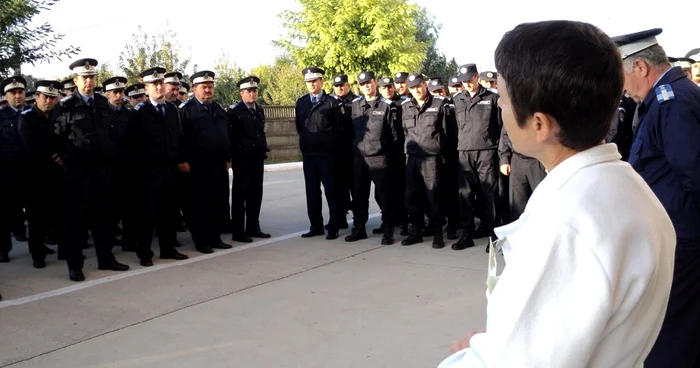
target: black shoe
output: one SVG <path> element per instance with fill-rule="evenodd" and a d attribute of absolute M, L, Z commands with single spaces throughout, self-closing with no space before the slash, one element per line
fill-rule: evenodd
<path fill-rule="evenodd" d="M 310 230 L 310 231 L 301 235 L 302 238 L 310 238 L 312 237 L 324 235 L 325 233 L 324 231 L 314 230 Z"/>
<path fill-rule="evenodd" d="M 8 263 L 9 261 L 9 257 L 8 252 L 0 252 L 0 263 Z"/>
<path fill-rule="evenodd" d="M 449 240 L 456 240 L 458 239 L 456 227 L 452 226 L 448 226 L 446 229 L 446 238 Z"/>
<path fill-rule="evenodd" d="M 146 267 L 152 267 L 153 265 L 153 263 L 151 259 L 149 259 L 143 260 L 143 259 L 139 262 L 141 266 Z"/>
<path fill-rule="evenodd" d="M 247 235 L 252 238 L 262 238 L 264 239 L 271 238 L 271 235 L 267 233 L 265 233 L 259 230 L 252 232 L 248 232 Z"/>
<path fill-rule="evenodd" d="M 428 237 L 429 236 L 433 236 L 434 234 L 434 230 L 433 228 L 429 226 L 429 227 L 423 229 L 421 235 L 424 236 Z"/>
<path fill-rule="evenodd" d="M 463 250 L 474 246 L 475 245 L 472 237 L 467 234 L 463 234 L 460 239 L 456 243 L 452 244 L 451 248 L 454 250 Z"/>
<path fill-rule="evenodd" d="M 66 259 L 65 255 L 64 255 L 60 253 L 59 253 L 57 257 L 58 260 L 66 260 Z M 84 259 L 85 261 L 86 257 L 84 254 L 82 257 L 83 261 Z"/>
<path fill-rule="evenodd" d="M 365 227 L 364 225 L 358 225 L 354 226 L 351 234 L 347 236 L 343 239 L 347 242 L 355 242 L 363 239 L 367 239 L 368 238 Z M 330 231 L 329 234 L 330 236 Z"/>
<path fill-rule="evenodd" d="M 384 229 L 386 225 L 383 222 L 379 227 L 372 230 L 372 233 L 376 235 L 385 233 L 384 232 Z"/>
<path fill-rule="evenodd" d="M 435 234 L 433 240 L 432 248 L 435 249 L 439 249 L 444 248 L 445 245 L 442 232 L 438 231 L 435 231 Z"/>
<path fill-rule="evenodd" d="M 173 244 L 174 247 L 178 248 L 183 246 L 184 245 L 177 240 L 175 240 Z"/>
<path fill-rule="evenodd" d="M 173 251 L 163 254 L 161 254 L 159 258 L 163 259 L 184 260 L 190 258 L 186 255 L 181 253 L 175 250 L 171 250 Z"/>
<path fill-rule="evenodd" d="M 33 267 L 37 269 L 42 269 L 46 267 L 46 264 L 44 260 L 35 260 L 37 261 L 33 261 Z"/>
<path fill-rule="evenodd" d="M 212 244 L 211 248 L 216 249 L 229 249 L 233 248 L 233 246 L 220 241 L 216 244 Z"/>
<path fill-rule="evenodd" d="M 130 269 L 129 265 L 122 264 L 116 261 L 117 260 L 112 260 L 111 262 L 105 265 L 98 265 L 98 269 L 101 270 L 122 271 L 126 271 Z"/>
<path fill-rule="evenodd" d="M 416 244 L 423 242 L 423 239 L 420 233 L 413 231 L 415 232 L 411 234 L 400 243 L 404 246 L 408 246 Z"/>
<path fill-rule="evenodd" d="M 44 248 L 45 254 L 50 255 L 54 254 L 57 252 L 52 249 L 48 247 L 44 246 Z"/>
<path fill-rule="evenodd" d="M 2 299 L 2 295 L 0 293 L 0 302 Z"/>
<path fill-rule="evenodd" d="M 385 229 L 381 243 L 383 245 L 392 245 L 394 242 L 394 231 L 393 227 L 389 227 Z"/>
<path fill-rule="evenodd" d="M 88 240 L 85 240 L 80 242 L 81 246 L 82 250 L 89 249 L 91 245 L 86 241 Z"/>
<path fill-rule="evenodd" d="M 489 253 L 490 249 L 490 245 L 488 243 L 485 248 L 485 253 Z"/>
<path fill-rule="evenodd" d="M 121 246 L 123 252 L 136 252 L 136 245 L 134 244 L 123 244 L 122 247 Z"/>
<path fill-rule="evenodd" d="M 25 234 L 19 233 L 14 235 L 16 241 L 19 242 L 27 242 L 28 240 L 27 236 Z"/>
<path fill-rule="evenodd" d="M 245 243 L 249 243 L 253 242 L 253 240 L 252 238 L 245 235 L 233 235 L 232 238 L 233 241 Z"/>
<path fill-rule="evenodd" d="M 201 253 L 205 254 L 209 254 L 213 253 L 213 251 L 211 247 L 196 247 L 196 250 L 200 252 Z"/>
<path fill-rule="evenodd" d="M 76 282 L 80 282 L 85 280 L 85 277 L 82 271 L 83 270 L 70 270 L 69 272 L 69 276 L 70 280 Z"/>
<path fill-rule="evenodd" d="M 337 239 L 339 235 L 338 236 L 338 231 L 335 231 L 329 230 L 327 236 L 326 235 L 326 240 L 333 240 Z"/>
<path fill-rule="evenodd" d="M 409 229 L 409 225 L 405 223 L 401 225 L 400 230 L 400 235 L 403 236 L 409 236 L 411 233 Z"/>

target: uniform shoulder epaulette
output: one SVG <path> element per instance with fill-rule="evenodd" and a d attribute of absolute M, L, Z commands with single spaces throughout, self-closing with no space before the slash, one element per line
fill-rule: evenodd
<path fill-rule="evenodd" d="M 32 111 L 34 110 L 30 108 L 30 109 L 23 110 L 21 113 L 23 115 L 25 115 L 31 111 Z"/>
<path fill-rule="evenodd" d="M 137 111 L 145 105 L 145 102 L 140 102 L 132 108 L 134 109 L 132 110 Z"/>
<path fill-rule="evenodd" d="M 360 101 L 362 98 L 362 96 L 358 96 L 351 101 L 353 102 Z"/>
<path fill-rule="evenodd" d="M 444 101 L 445 99 L 444 97 L 437 95 L 432 96 L 434 97 Z"/>
<path fill-rule="evenodd" d="M 405 100 L 401 103 L 402 105 L 407 103 L 411 101 L 410 99 L 407 99 Z"/>
<path fill-rule="evenodd" d="M 659 86 L 655 88 L 656 97 L 659 103 L 663 103 L 667 101 L 675 99 L 675 95 L 670 84 L 665 84 Z"/>
<path fill-rule="evenodd" d="M 328 95 L 336 99 L 337 100 L 342 102 L 340 98 L 341 97 L 337 97 L 339 96 L 332 94 L 330 94 Z"/>
<path fill-rule="evenodd" d="M 390 105 L 391 103 L 392 105 L 393 101 L 386 98 L 382 98 L 381 101 L 385 103 Z"/>
<path fill-rule="evenodd" d="M 459 91 L 453 95 L 453 98 L 458 96 L 459 95 L 463 93 L 463 90 L 461 90 Z"/>
<path fill-rule="evenodd" d="M 406 100 L 410 100 L 410 98 L 406 96 L 402 95 L 401 97 L 400 95 L 400 99 Z"/>
<path fill-rule="evenodd" d="M 62 101 L 60 102 L 66 102 L 71 100 L 72 98 L 73 100 L 73 95 L 68 95 L 60 100 Z"/>
<path fill-rule="evenodd" d="M 178 108 L 182 108 L 188 104 L 191 100 L 192 99 L 187 99 L 189 100 L 185 101 L 181 104 L 180 103 L 180 107 L 179 105 Z"/>

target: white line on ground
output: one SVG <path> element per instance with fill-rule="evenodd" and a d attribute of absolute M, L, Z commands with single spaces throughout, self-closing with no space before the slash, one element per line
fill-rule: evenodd
<path fill-rule="evenodd" d="M 0 309 L 8 307 L 21 305 L 82 290 L 92 287 L 144 274 L 174 267 L 187 265 L 193 263 L 246 250 L 298 237 L 309 230 L 301 231 L 277 237 L 259 241 L 227 250 L 218 250 L 214 253 L 199 256 L 180 261 L 156 265 L 152 267 L 138 269 L 120 273 L 110 276 L 74 284 L 69 286 L 16 299 L 0 301 Z M 379 213 L 369 214 L 369 218 L 379 217 Z"/>

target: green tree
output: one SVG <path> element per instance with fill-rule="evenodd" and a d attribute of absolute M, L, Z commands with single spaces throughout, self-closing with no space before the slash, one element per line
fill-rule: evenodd
<path fill-rule="evenodd" d="M 186 71 L 191 59 L 188 57 L 181 60 L 180 57 L 181 46 L 177 39 L 177 33 L 167 28 L 161 33 L 157 35 L 148 35 L 145 31 L 144 33 L 139 25 L 136 33 L 132 35 L 132 41 L 126 45 L 124 51 L 119 58 L 118 67 L 121 72 L 128 80 L 128 84 L 137 83 L 139 79 L 138 75 L 145 70 L 157 66 L 164 67 L 168 72 L 177 71 L 183 74 L 185 79 L 189 79 L 188 75 Z M 196 64 L 194 68 L 196 71 Z"/>
<path fill-rule="evenodd" d="M 74 55 L 78 53 L 81 49 L 71 46 L 61 49 L 56 49 L 56 44 L 65 36 L 54 31 L 51 25 L 47 23 L 37 26 L 30 26 L 32 18 L 44 10 L 48 10 L 60 0 L 0 0 L 0 58 L 0 76 L 21 75 L 21 65 L 26 62 L 33 65 L 38 62 L 48 62 L 54 59 L 62 60 L 61 57 Z"/>
<path fill-rule="evenodd" d="M 109 63 L 103 63 L 105 64 L 101 64 L 98 68 L 98 72 L 96 80 L 96 85 L 98 86 L 102 86 L 102 83 L 106 80 L 110 78 L 115 76 L 115 75 L 111 70 L 109 66 Z"/>
<path fill-rule="evenodd" d="M 387 75 L 394 71 L 405 70 L 413 71 L 419 69 L 426 54 L 429 43 L 416 39 L 417 26 L 415 21 L 420 10 L 418 6 L 408 3 L 404 0 L 363 0 L 339 2 L 316 0 L 298 0 L 303 9 L 297 12 L 285 11 L 279 15 L 288 33 L 284 39 L 274 43 L 289 53 L 299 66 L 318 66 L 324 68 L 328 75 L 343 73 L 353 76 L 364 70 L 370 69 L 381 75 Z"/>
<path fill-rule="evenodd" d="M 297 99 L 306 92 L 305 84 L 301 72 L 302 68 L 298 67 L 289 56 L 282 56 L 277 58 L 272 65 L 261 65 L 253 69 L 252 74 L 260 78 L 259 91 L 259 103 L 267 105 L 294 105 Z"/>
<path fill-rule="evenodd" d="M 436 22 L 435 18 L 425 9 L 421 9 L 415 20 L 417 28 L 416 39 L 429 45 L 426 52 L 426 56 L 421 67 L 421 71 L 428 77 L 440 77 L 446 82 L 450 77 L 455 75 L 459 66 L 454 58 L 448 61 L 444 53 L 440 53 L 436 45 L 442 25 Z"/>
<path fill-rule="evenodd" d="M 246 72 L 235 64 L 230 62 L 229 57 L 226 53 L 222 53 L 219 57 L 215 64 L 214 71 L 216 74 L 216 86 L 214 96 L 214 100 L 226 107 L 235 102 L 240 100 L 240 91 L 236 84 L 238 81 L 246 76 Z"/>

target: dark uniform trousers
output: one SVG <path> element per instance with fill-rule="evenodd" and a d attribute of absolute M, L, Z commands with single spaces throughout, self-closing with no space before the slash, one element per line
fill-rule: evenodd
<path fill-rule="evenodd" d="M 10 252 L 12 246 L 11 233 L 16 230 L 17 217 L 17 213 L 22 211 L 23 203 L 22 198 L 26 189 L 24 184 L 27 167 L 26 162 L 20 158 L 0 158 L 0 237 L 0 252 Z"/>
<path fill-rule="evenodd" d="M 111 252 L 112 246 L 111 240 L 113 223 L 112 219 L 110 191 L 111 173 L 109 166 L 88 166 L 77 165 L 65 167 L 63 184 L 64 188 L 64 230 L 62 241 L 59 245 L 59 252 L 65 255 L 69 270 L 79 270 L 83 268 L 83 257 L 81 243 L 84 239 L 86 229 L 83 224 L 88 224 L 92 233 L 95 243 L 98 265 L 107 265 L 114 261 L 114 257 Z"/>
<path fill-rule="evenodd" d="M 546 175 L 544 169 L 538 160 L 531 158 L 526 158 L 514 153 L 511 159 L 510 188 L 510 216 L 513 221 L 517 220 L 524 211 L 527 203 L 534 190 L 544 179 Z"/>
<path fill-rule="evenodd" d="M 511 222 L 510 199 L 510 177 L 502 174 L 499 168 L 498 173 L 498 180 L 496 202 L 496 217 L 494 226 L 500 226 L 505 225 Z"/>
<path fill-rule="evenodd" d="M 403 150 L 404 143 L 400 141 L 400 150 L 392 154 L 390 158 L 391 162 L 390 168 L 391 182 L 392 203 L 394 204 L 394 216 L 399 225 L 408 224 L 409 222 L 408 214 L 405 201 L 406 195 L 406 156 Z"/>
<path fill-rule="evenodd" d="M 176 181 L 177 165 L 158 165 L 154 166 L 141 167 L 135 170 L 137 188 L 136 192 L 140 194 L 137 216 L 138 221 L 137 252 L 139 259 L 146 260 L 151 260 L 154 254 L 151 249 L 155 228 L 158 228 L 160 253 L 164 255 L 173 253 L 176 236 L 175 210 L 176 204 Z"/>
<path fill-rule="evenodd" d="M 353 212 L 355 225 L 364 225 L 368 222 L 369 201 L 372 181 L 375 185 L 375 199 L 379 205 L 382 211 L 382 223 L 392 227 L 397 225 L 394 215 L 394 199 L 392 196 L 392 186 L 390 181 L 391 177 L 392 169 L 389 156 L 384 155 L 365 157 L 355 155 L 354 161 L 353 171 Z"/>
<path fill-rule="evenodd" d="M 347 222 L 346 218 L 347 214 L 353 207 L 352 203 L 354 199 L 351 194 L 353 189 L 353 165 L 354 157 L 352 141 L 341 140 L 339 143 L 339 148 L 336 154 L 334 176 L 337 211 L 338 209 L 337 225 Z"/>
<path fill-rule="evenodd" d="M 31 256 L 34 261 L 42 261 L 46 258 L 45 248 L 45 240 L 51 230 L 51 217 L 53 208 L 51 207 L 56 201 L 50 197 L 58 197 L 58 193 L 54 193 L 46 190 L 47 182 L 49 187 L 54 185 L 49 175 L 52 164 L 44 162 L 41 163 L 35 162 L 30 165 L 31 169 L 26 171 L 26 194 L 26 213 L 29 224 L 29 230 L 28 243 Z"/>
<path fill-rule="evenodd" d="M 436 227 L 441 226 L 444 220 L 441 200 L 443 196 L 440 192 L 442 167 L 442 158 L 438 156 L 414 156 L 408 155 L 406 163 L 405 178 L 406 186 L 405 203 L 410 220 L 415 229 L 421 229 L 424 225 L 424 215 L 427 199 L 427 207 L 429 211 L 431 225 Z"/>
<path fill-rule="evenodd" d="M 233 223 L 233 234 L 239 234 L 252 233 L 260 230 L 259 219 L 263 195 L 264 163 L 264 157 L 257 157 L 245 156 L 232 160 L 233 179 L 231 193 L 231 216 Z"/>
<path fill-rule="evenodd" d="M 483 204 L 483 212 L 480 223 L 480 228 L 490 230 L 495 218 L 495 197 L 497 193 L 498 168 L 498 158 L 496 149 L 486 149 L 488 150 L 459 151 L 459 174 L 460 227 L 468 231 L 474 231 L 474 223 L 476 199 L 480 197 Z"/>
<path fill-rule="evenodd" d="M 644 368 L 664 368 L 668 367 L 689 368 L 696 368 L 700 366 L 700 242 L 677 239 L 673 280 L 668 305 L 664 321 L 659 335 L 654 346 L 644 362 Z"/>
<path fill-rule="evenodd" d="M 129 168 L 124 163 L 116 163 L 111 166 L 112 184 L 112 199 L 114 223 L 117 224 L 122 223 L 125 233 L 129 225 L 129 220 L 127 211 L 129 203 L 133 202 L 130 188 L 131 184 L 131 181 L 128 176 L 130 172 Z"/>
<path fill-rule="evenodd" d="M 210 247 L 220 243 L 220 234 L 225 225 L 224 221 L 229 218 L 229 177 L 225 162 L 207 162 L 195 161 L 190 163 L 190 169 L 188 181 L 189 195 L 187 208 L 192 213 L 188 219 L 192 237 L 197 247 L 201 245 Z"/>
<path fill-rule="evenodd" d="M 443 187 L 443 200 L 445 212 L 448 222 L 448 226 L 458 227 L 460 217 L 459 194 L 459 155 L 456 151 L 445 154 L 445 162 L 444 179 L 442 183 Z"/>
<path fill-rule="evenodd" d="M 329 223 L 329 231 L 337 231 L 339 222 L 338 216 L 341 214 L 337 207 L 337 199 L 334 182 L 335 176 L 335 162 L 334 157 L 327 155 L 305 155 L 303 158 L 303 170 L 305 182 L 307 209 L 312 231 L 323 231 L 324 227 L 323 222 L 321 185 L 322 183 L 328 205 L 330 218 Z"/>

